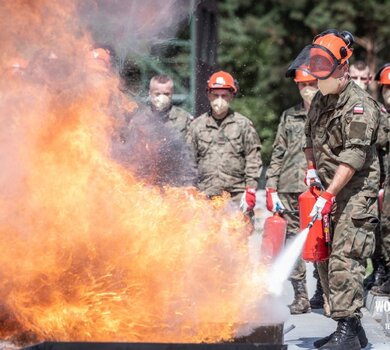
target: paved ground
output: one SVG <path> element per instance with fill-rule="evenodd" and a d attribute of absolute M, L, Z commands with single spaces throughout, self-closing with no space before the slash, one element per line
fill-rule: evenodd
<path fill-rule="evenodd" d="M 328 335 L 336 329 L 336 322 L 322 315 L 322 310 L 313 310 L 312 313 L 301 315 L 291 315 L 284 325 L 285 330 L 293 325 L 296 327 L 285 335 L 285 344 L 287 344 L 289 350 L 313 349 L 313 341 L 317 339 Z M 380 319 L 375 313 L 373 304 L 368 312 L 367 308 L 363 310 L 364 316 L 362 320 L 363 325 L 370 343 L 365 349 L 376 350 L 390 350 L 390 336 L 386 336 L 383 326 L 379 321 Z M 263 223 L 268 214 L 265 209 L 265 191 L 258 191 L 257 196 L 257 228 L 263 227 Z M 313 267 L 312 263 L 306 263 L 307 269 L 308 291 L 310 297 L 314 294 L 316 282 L 312 275 Z M 293 290 L 290 283 L 286 282 L 284 288 L 283 300 L 287 306 L 293 299 Z M 390 322 L 390 310 L 385 316 Z M 372 316 L 373 314 L 377 321 Z"/>
<path fill-rule="evenodd" d="M 288 329 L 292 324 L 296 327 L 285 335 L 285 344 L 288 344 L 288 349 L 292 350 L 313 349 L 313 341 L 317 339 L 328 335 L 336 329 L 336 322 L 322 315 L 322 310 L 313 310 L 313 312 L 309 314 L 297 315 L 291 315 L 287 322 L 285 324 L 285 329 Z M 379 322 L 375 321 L 367 309 L 363 310 L 364 315 L 362 322 L 368 338 L 369 340 L 369 344 L 365 349 L 380 350 L 390 350 L 390 337 L 386 336 L 384 331 Z M 284 295 L 284 299 L 287 303 L 291 302 L 293 295 L 292 289 L 287 283 L 285 289 L 288 292 Z M 314 279 L 309 271 L 309 297 L 314 293 Z M 311 264 L 307 264 L 309 270 L 312 270 Z"/>

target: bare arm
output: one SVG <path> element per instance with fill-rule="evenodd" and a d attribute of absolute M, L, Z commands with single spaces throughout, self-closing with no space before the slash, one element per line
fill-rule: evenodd
<path fill-rule="evenodd" d="M 343 163 L 341 163 L 336 170 L 335 174 L 327 190 L 327 192 L 329 192 L 336 196 L 344 187 L 350 180 L 356 171 L 355 169 L 348 165 Z"/>

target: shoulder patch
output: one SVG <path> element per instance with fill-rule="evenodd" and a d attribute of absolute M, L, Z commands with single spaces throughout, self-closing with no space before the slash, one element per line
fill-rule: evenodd
<path fill-rule="evenodd" d="M 364 109 L 363 105 L 356 105 L 353 109 L 353 114 L 362 114 L 364 113 Z"/>

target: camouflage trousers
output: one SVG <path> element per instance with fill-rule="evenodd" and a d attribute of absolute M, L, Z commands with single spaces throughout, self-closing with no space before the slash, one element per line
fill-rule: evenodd
<path fill-rule="evenodd" d="M 298 212 L 296 213 L 286 213 L 284 216 L 288 223 L 287 229 L 286 244 L 293 240 L 300 231 L 299 216 Z M 286 210 L 291 211 L 298 209 L 298 198 L 301 193 L 278 193 L 279 197 L 286 209 Z M 301 256 L 296 262 L 293 270 L 291 275 L 289 279 L 290 281 L 297 280 L 304 280 L 306 277 L 306 265 Z"/>
<path fill-rule="evenodd" d="M 385 189 L 383 204 L 383 209 L 381 215 L 381 236 L 383 247 L 383 253 L 386 265 L 390 273 L 390 178 L 388 177 L 385 183 Z"/>
<path fill-rule="evenodd" d="M 324 263 L 317 264 L 321 282 L 325 294 L 329 301 L 330 305 L 331 317 L 336 320 L 353 315 L 360 317 L 362 316 L 360 310 L 363 305 L 363 281 L 365 273 L 366 261 L 373 254 L 375 247 L 375 230 L 379 221 L 377 216 L 378 214 L 377 202 L 375 197 L 366 197 L 359 194 L 356 194 L 344 200 L 337 200 L 331 216 L 332 222 L 332 249 L 329 260 Z"/>

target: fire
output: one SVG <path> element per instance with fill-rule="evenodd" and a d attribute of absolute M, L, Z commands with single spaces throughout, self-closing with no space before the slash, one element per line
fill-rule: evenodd
<path fill-rule="evenodd" d="M 27 342 L 41 340 L 185 342 L 215 341 L 232 338 L 243 323 L 259 323 L 262 316 L 255 312 L 262 293 L 258 288 L 258 276 L 250 266 L 246 235 L 246 223 L 241 214 L 229 209 L 227 197 L 210 202 L 199 193 L 181 188 L 152 186 L 138 179 L 127 169 L 113 160 L 110 153 L 111 135 L 118 122 L 118 111 L 135 109 L 135 104 L 119 93 L 116 75 L 95 70 L 86 57 L 92 46 L 92 38 L 77 21 L 76 3 L 20 0 L 1 3 L 0 33 L 4 52 L 0 60 L 3 76 L 0 86 L 0 156 L 2 167 L 0 178 L 0 273 L 2 284 L 0 291 L 0 338 Z M 7 75 L 7 64 L 12 56 L 22 57 L 30 63 L 22 75 Z M 113 94 L 117 103 L 112 105 Z"/>

